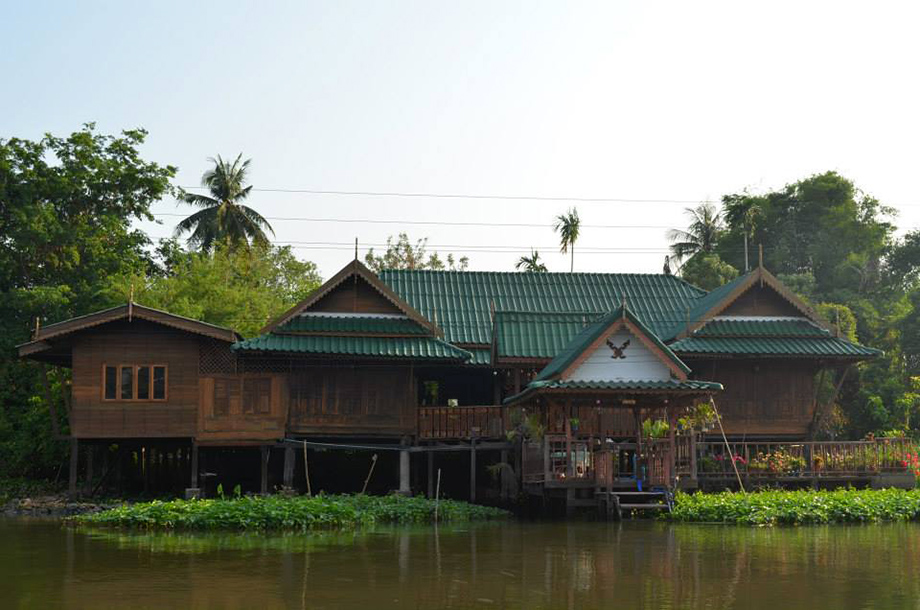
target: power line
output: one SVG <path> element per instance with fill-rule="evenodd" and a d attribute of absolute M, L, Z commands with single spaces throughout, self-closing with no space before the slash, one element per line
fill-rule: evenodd
<path fill-rule="evenodd" d="M 590 203 L 652 203 L 675 204 L 698 204 L 711 201 L 707 199 L 654 199 L 602 197 L 555 196 L 519 195 L 468 194 L 452 193 L 422 192 L 377 191 L 357 191 L 281 188 L 254 188 L 250 190 L 254 192 L 279 193 L 293 193 L 318 195 L 379 197 L 418 198 L 449 199 L 488 200 L 535 201 Z M 180 186 L 186 190 L 209 190 L 206 186 Z"/>

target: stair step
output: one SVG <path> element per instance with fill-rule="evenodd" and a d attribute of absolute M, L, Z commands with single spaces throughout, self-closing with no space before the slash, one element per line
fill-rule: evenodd
<path fill-rule="evenodd" d="M 622 503 L 619 505 L 621 509 L 639 509 L 662 510 L 667 510 L 668 506 L 665 504 L 652 504 L 630 503 Z"/>

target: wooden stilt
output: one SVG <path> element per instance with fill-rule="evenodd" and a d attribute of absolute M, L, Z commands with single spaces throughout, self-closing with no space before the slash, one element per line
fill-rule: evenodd
<path fill-rule="evenodd" d="M 294 466 L 295 458 L 293 447 L 285 447 L 284 452 L 283 484 L 283 485 L 286 490 L 293 489 Z"/>
<path fill-rule="evenodd" d="M 471 440 L 470 455 L 470 502 L 473 503 L 476 501 L 476 452 L 475 439 Z"/>
<path fill-rule="evenodd" d="M 193 443 L 191 449 L 191 466 L 190 487 L 196 490 L 199 486 L 199 453 L 198 455 L 199 450 L 197 444 Z"/>
<path fill-rule="evenodd" d="M 434 493 L 434 451 L 427 451 L 427 496 L 429 499 L 433 497 Z"/>
<path fill-rule="evenodd" d="M 77 493 L 77 479 L 79 450 L 79 441 L 75 438 L 70 438 L 70 459 L 69 470 L 68 493 L 71 498 L 76 497 Z"/>
<path fill-rule="evenodd" d="M 93 457 L 95 452 L 95 447 L 91 446 L 87 446 L 84 487 L 84 494 L 88 496 L 92 494 L 94 473 Z"/>
<path fill-rule="evenodd" d="M 268 494 L 268 466 L 270 455 L 270 447 L 266 446 L 261 446 L 261 480 L 260 493 L 264 495 Z"/>

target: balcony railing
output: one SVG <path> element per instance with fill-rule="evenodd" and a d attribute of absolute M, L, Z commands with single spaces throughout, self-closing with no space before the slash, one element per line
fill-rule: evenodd
<path fill-rule="evenodd" d="M 497 404 L 486 406 L 426 407 L 418 407 L 418 434 L 420 439 L 425 440 L 445 439 L 500 438 L 505 435 L 505 426 L 503 408 Z"/>

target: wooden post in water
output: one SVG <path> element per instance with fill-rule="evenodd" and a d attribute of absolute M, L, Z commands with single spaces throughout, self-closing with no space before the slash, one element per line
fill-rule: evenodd
<path fill-rule="evenodd" d="M 376 453 L 372 455 L 372 463 L 365 481 L 361 493 L 362 495 L 365 494 L 367 487 L 373 473 L 378 457 Z"/>
<path fill-rule="evenodd" d="M 307 443 L 304 439 L 303 444 L 303 449 L 304 465 L 306 485 L 306 490 L 307 496 L 311 496 L 312 494 L 308 463 L 308 456 Z"/>
<path fill-rule="evenodd" d="M 260 493 L 265 496 L 268 492 L 268 466 L 270 455 L 270 447 L 266 446 L 260 446 L 261 456 L 261 478 Z"/>
<path fill-rule="evenodd" d="M 439 500 L 440 487 L 441 477 L 441 469 L 439 468 L 437 472 L 437 483 L 435 497 L 436 502 L 435 505 L 435 517 L 434 519 L 436 524 L 438 522 Z"/>
<path fill-rule="evenodd" d="M 77 493 L 77 477 L 78 469 L 79 447 L 79 441 L 75 438 L 71 437 L 70 442 L 70 457 L 69 470 L 68 495 L 72 498 L 76 497 Z"/>

